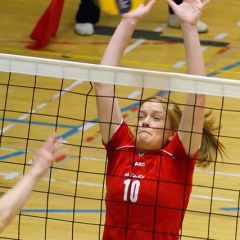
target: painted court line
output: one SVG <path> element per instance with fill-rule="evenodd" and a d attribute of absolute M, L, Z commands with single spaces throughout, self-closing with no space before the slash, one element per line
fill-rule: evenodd
<path fill-rule="evenodd" d="M 23 150 L 22 150 L 9 154 L 2 156 L 0 156 L 0 161 L 8 159 L 14 157 L 25 154 L 27 152 Z"/>
<path fill-rule="evenodd" d="M 13 179 L 19 176 L 20 175 L 22 175 L 18 172 L 12 172 L 8 174 L 4 177 L 4 180 L 8 180 Z"/>
<path fill-rule="evenodd" d="M 165 23 L 160 26 L 154 29 L 153 32 L 162 32 L 163 29 L 164 31 L 164 27 L 165 29 L 168 25 L 169 24 Z"/>
<path fill-rule="evenodd" d="M 84 81 L 74 81 L 73 83 L 64 89 L 59 93 L 55 94 L 48 102 L 42 103 L 37 106 L 36 105 L 36 109 L 29 110 L 29 111 L 18 118 L 18 120 L 23 120 L 30 116 L 30 114 L 37 112 L 35 111 L 41 109 L 46 106 L 46 105 L 60 96 L 62 96 L 65 92 L 66 94 L 66 90 L 69 90 L 73 88 L 77 85 L 81 84 Z M 4 133 L 11 128 L 15 126 L 17 122 L 13 122 L 15 123 L 10 124 L 2 129 L 1 131 L 0 129 L 0 133 Z"/>
<path fill-rule="evenodd" d="M 147 40 L 145 39 L 138 39 L 137 41 L 130 45 L 125 49 L 124 54 L 126 54 L 133 50 L 134 49 L 139 46 Z"/>
<path fill-rule="evenodd" d="M 227 211 L 239 211 L 240 209 L 240 208 L 233 207 L 231 208 L 220 208 L 220 210 Z"/>
<path fill-rule="evenodd" d="M 222 175 L 234 177 L 240 177 L 240 174 L 232 173 L 224 172 L 220 172 L 216 171 L 216 172 L 205 170 L 195 169 L 195 172 L 199 172 L 211 174 L 214 175 L 212 174 L 218 175 Z"/>
<path fill-rule="evenodd" d="M 74 209 L 76 210 L 72 209 L 22 209 L 21 212 L 24 213 L 47 213 L 45 212 L 52 213 L 99 213 L 103 212 L 103 213 L 107 212 L 105 210 L 93 209 Z"/>
<path fill-rule="evenodd" d="M 72 129 L 73 127 L 72 125 L 62 124 L 51 123 L 43 122 L 31 121 L 31 122 L 27 120 L 18 119 L 6 118 L 0 118 L 0 121 L 10 122 L 14 123 L 29 124 L 31 123 L 33 125 L 39 125 L 53 127 L 70 128 Z"/>
<path fill-rule="evenodd" d="M 137 41 L 130 45 L 125 49 L 124 54 L 126 54 L 133 50 L 134 49 L 139 46 L 143 43 L 146 42 L 146 39 L 138 39 Z M 154 29 L 153 32 L 161 32 L 167 25 L 167 23 L 164 24 Z"/>
<path fill-rule="evenodd" d="M 172 65 L 172 68 L 180 68 L 186 65 L 186 61 L 184 59 L 183 61 L 179 61 Z M 209 48 L 205 46 L 201 46 L 201 51 L 203 52 L 207 50 Z"/>
<path fill-rule="evenodd" d="M 179 61 L 172 66 L 174 68 L 180 68 L 185 65 L 186 65 L 186 61 Z"/>
<path fill-rule="evenodd" d="M 221 40 L 230 34 L 228 33 L 222 32 L 224 33 L 221 33 L 214 37 L 215 40 Z"/>
<path fill-rule="evenodd" d="M 105 185 L 101 184 L 92 183 L 88 182 L 81 182 L 71 181 L 67 181 L 71 184 L 74 184 L 83 185 L 97 187 L 104 187 L 102 186 L 107 187 Z"/>
<path fill-rule="evenodd" d="M 80 131 L 84 129 L 84 131 L 89 129 L 95 125 L 96 123 L 97 122 L 92 122 L 90 123 L 85 123 L 78 128 L 79 132 Z"/>
<path fill-rule="evenodd" d="M 201 46 L 201 51 L 203 52 L 207 50 L 208 48 L 209 47 Z"/>
<path fill-rule="evenodd" d="M 214 197 L 201 195 L 191 194 L 190 196 L 194 198 L 206 199 L 210 200 L 221 201 L 232 202 L 236 202 L 236 200 L 232 199 L 224 198 Z"/>
<path fill-rule="evenodd" d="M 223 72 L 225 72 L 231 69 L 238 67 L 240 65 L 240 61 L 236 62 L 225 67 L 221 69 L 215 71 L 208 74 L 207 76 L 211 77 Z"/>
<path fill-rule="evenodd" d="M 133 99 L 140 95 L 141 93 L 141 91 L 133 91 L 132 93 L 127 96 L 128 97 L 126 98 Z"/>

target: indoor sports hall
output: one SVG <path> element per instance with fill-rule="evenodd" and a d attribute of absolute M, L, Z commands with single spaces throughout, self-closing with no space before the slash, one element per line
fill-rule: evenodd
<path fill-rule="evenodd" d="M 106 168 L 107 164 L 105 149 L 102 144 L 98 123 L 95 94 L 93 82 L 97 81 L 117 84 L 116 93 L 122 106 L 121 110 L 125 121 L 131 125 L 135 125 L 138 115 L 139 101 L 153 95 L 168 96 L 182 106 L 187 92 L 207 94 L 206 110 L 212 110 L 218 122 L 217 138 L 225 145 L 227 156 L 223 160 L 219 157 L 207 169 L 195 168 L 193 188 L 181 232 L 181 240 L 205 239 L 218 240 L 240 240 L 240 119 L 240 0 L 213 0 L 205 7 L 200 19 L 209 26 L 209 32 L 200 35 L 201 44 L 207 71 L 207 77 L 192 77 L 185 75 L 186 69 L 185 54 L 181 30 L 167 27 L 168 8 L 166 0 L 157 0 L 151 12 L 139 22 L 122 60 L 120 68 L 99 66 L 104 51 L 121 17 L 101 12 L 100 22 L 95 25 L 95 33 L 91 36 L 79 36 L 74 32 L 75 16 L 80 2 L 75 0 L 65 0 L 57 33 L 45 46 L 37 50 L 26 48 L 37 43 L 29 36 L 51 1 L 10 0 L 2 1 L 0 13 L 0 122 L 1 126 L 0 149 L 0 191 L 1 195 L 13 186 L 30 166 L 32 158 L 45 139 L 55 131 L 61 136 L 70 152 L 66 159 L 53 165 L 50 172 L 39 181 L 23 209 L 1 235 L 0 239 L 43 240 L 101 240 L 105 219 Z"/>

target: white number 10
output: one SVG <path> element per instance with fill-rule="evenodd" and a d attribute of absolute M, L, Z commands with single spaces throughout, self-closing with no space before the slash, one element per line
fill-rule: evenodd
<path fill-rule="evenodd" d="M 130 186 L 130 200 L 133 202 L 137 202 L 138 198 L 138 196 L 140 185 L 140 181 L 138 180 L 134 180 L 131 185 L 131 187 L 130 185 L 131 181 L 132 180 L 128 179 L 124 181 L 125 186 L 124 190 L 124 194 L 123 199 L 125 201 L 127 201 L 128 196 L 129 186 Z"/>

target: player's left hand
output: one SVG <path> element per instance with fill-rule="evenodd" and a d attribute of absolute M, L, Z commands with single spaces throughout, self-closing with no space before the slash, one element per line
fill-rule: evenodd
<path fill-rule="evenodd" d="M 185 0 L 179 5 L 178 5 L 172 0 L 167 0 L 168 3 L 178 18 L 180 22 L 188 23 L 188 24 L 192 25 L 196 25 L 200 17 L 201 13 L 203 9 L 210 1 L 211 0 Z"/>

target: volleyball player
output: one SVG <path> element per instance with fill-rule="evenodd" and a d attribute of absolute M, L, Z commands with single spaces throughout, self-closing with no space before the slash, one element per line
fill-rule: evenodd
<path fill-rule="evenodd" d="M 43 145 L 39 150 L 33 160 L 32 166 L 29 170 L 17 184 L 11 189 L 6 192 L 0 199 L 0 233 L 7 226 L 21 209 L 28 198 L 32 190 L 37 182 L 47 171 L 50 167 L 53 161 L 59 161 L 65 158 L 68 152 L 67 148 L 57 152 L 56 150 L 60 147 L 62 143 L 57 138 L 55 132 L 52 136 L 48 137 L 47 141 Z"/>
<path fill-rule="evenodd" d="M 213 136 L 213 119 L 206 118 L 204 109 L 206 97 L 201 94 L 188 94 L 183 112 L 174 102 L 164 98 L 153 97 L 141 103 L 135 131 L 131 132 L 121 114 L 119 103 L 115 95 L 114 85 L 101 83 L 95 83 L 96 97 L 99 122 L 102 140 L 107 152 L 108 162 L 106 178 L 107 193 L 105 198 L 106 210 L 106 218 L 103 236 L 103 240 L 130 240 L 134 239 L 143 240 L 179 240 L 179 235 L 192 188 L 192 179 L 195 166 L 207 166 L 216 158 L 217 150 L 222 156 L 225 147 Z M 177 16 L 181 24 L 186 53 L 187 73 L 193 75 L 205 76 L 205 67 L 198 34 L 197 23 L 203 8 L 210 0 L 203 1 L 199 0 L 186 0 L 180 5 L 175 4 L 173 0 L 166 0 Z M 121 58 L 139 19 L 149 12 L 155 1 L 150 0 L 146 5 L 142 4 L 134 11 L 123 15 L 121 20 L 105 51 L 101 63 L 103 65 L 115 66 L 119 65 Z"/>

